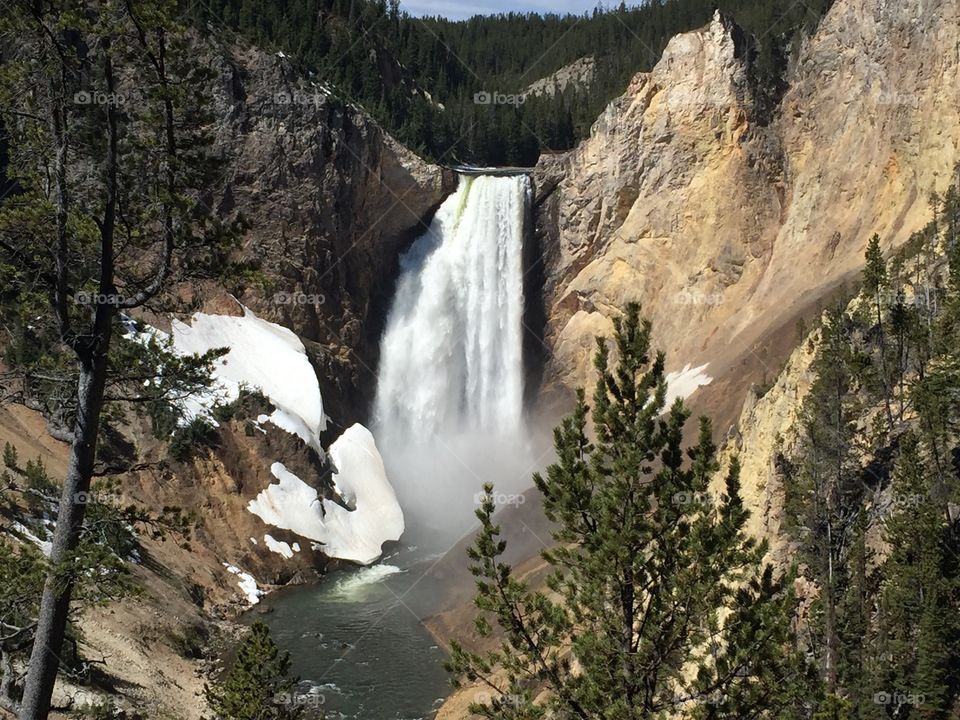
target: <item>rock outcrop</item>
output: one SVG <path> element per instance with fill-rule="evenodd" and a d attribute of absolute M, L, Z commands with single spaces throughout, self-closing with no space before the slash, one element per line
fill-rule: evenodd
<path fill-rule="evenodd" d="M 928 191 L 943 189 L 960 154 L 960 8 L 951 0 L 889 4 L 883 0 L 838 0 L 800 52 L 775 119 L 765 125 L 753 111 L 746 50 L 737 27 L 718 13 L 705 28 L 673 38 L 653 71 L 636 75 L 624 95 L 611 103 L 594 125 L 590 137 L 566 155 L 543 157 L 537 168 L 538 226 L 547 247 L 547 341 L 552 351 L 546 394 L 589 383 L 593 335 L 610 333 L 611 319 L 627 300 L 638 299 L 653 322 L 657 342 L 668 354 L 668 370 L 707 363 L 715 384 L 700 393 L 700 402 L 727 423 L 737 420 L 748 383 L 775 375 L 795 342 L 795 319 L 815 310 L 816 302 L 856 276 L 868 238 L 876 231 L 887 251 L 901 245 L 926 219 Z"/>
<path fill-rule="evenodd" d="M 535 96 L 545 95 L 549 97 L 563 93 L 569 89 L 586 89 L 594 82 L 597 70 L 595 58 L 588 55 L 562 67 L 549 75 L 532 82 L 524 91 L 524 95 Z"/>

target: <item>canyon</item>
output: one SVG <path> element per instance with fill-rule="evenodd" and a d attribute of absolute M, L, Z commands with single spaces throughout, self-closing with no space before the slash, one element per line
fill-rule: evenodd
<path fill-rule="evenodd" d="M 526 173 L 530 197 L 509 212 L 524 213 L 523 308 L 512 308 L 520 323 L 526 387 L 510 386 L 531 421 L 546 428 L 570 408 L 575 389 L 592 386 L 595 336 L 608 336 L 624 303 L 639 300 L 675 378 L 688 378 L 693 412 L 711 414 L 720 440 L 744 449 L 744 497 L 754 513 L 750 529 L 779 547 L 773 438 L 787 431 L 808 381 L 810 355 L 795 328 L 856 283 L 869 237 L 876 233 L 890 255 L 930 218 L 929 193 L 945 191 L 960 160 L 960 6 L 953 0 L 838 0 L 799 50 L 788 74 L 786 91 L 771 118 L 758 112 L 742 30 L 719 12 L 706 27 L 674 37 L 651 72 L 639 73 L 594 123 L 588 138 L 568 152 L 545 154 Z M 204 40 L 197 45 L 205 63 L 215 69 L 216 146 L 231 162 L 212 206 L 223 215 L 242 213 L 249 222 L 241 253 L 259 260 L 263 283 L 242 287 L 203 286 L 197 303 L 204 314 L 240 316 L 246 309 L 296 335 L 314 373 L 330 425 L 317 433 L 324 449 L 356 423 L 370 424 L 377 412 L 381 346 L 406 251 L 426 232 L 461 181 L 453 169 L 425 161 L 393 139 L 360 107 L 342 100 L 279 53 Z M 284 429 L 267 425 L 251 435 L 240 418 L 219 427 L 219 448 L 162 471 L 124 476 L 124 497 L 151 506 L 179 504 L 198 509 L 204 521 L 189 549 L 146 540 L 150 561 L 135 570 L 147 587 L 144 596 L 88 612 L 82 625 L 113 676 L 131 686 L 121 700 L 153 717 L 200 718 L 196 696 L 211 665 L 179 657 L 174 646 L 178 626 L 214 621 L 226 628 L 249 604 L 229 566 L 251 575 L 261 590 L 314 581 L 343 564 L 291 531 L 267 525 L 247 508 L 279 476 L 270 467 L 278 462 L 328 501 L 337 489 L 325 460 Z M 437 641 L 467 640 L 472 608 L 462 540 L 423 574 L 440 589 L 422 613 Z M 0 407 L 0 439 L 18 446 L 23 457 L 41 457 L 53 475 L 65 467 L 66 448 L 48 435 L 38 412 Z M 503 513 L 531 532 L 507 531 L 516 565 L 536 577 L 543 524 L 533 500 Z M 135 456 L 159 461 L 168 449 L 135 420 L 123 429 Z M 437 717 L 463 719 L 474 689 L 452 695 Z M 395 398 L 425 366 L 396 369 Z M 275 548 L 299 543 L 305 551 L 289 555 Z M 755 386 L 774 388 L 758 400 Z M 166 330 L 170 319 L 147 318 Z M 64 686 L 60 702 L 79 690 Z"/>

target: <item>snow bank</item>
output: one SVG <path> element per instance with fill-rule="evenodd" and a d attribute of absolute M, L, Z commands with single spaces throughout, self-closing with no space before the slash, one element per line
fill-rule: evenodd
<path fill-rule="evenodd" d="M 263 539 L 267 548 L 271 551 L 281 555 L 286 558 L 289 559 L 293 557 L 294 551 L 288 543 L 284 541 L 279 541 L 275 539 L 269 534 L 265 534 Z"/>
<path fill-rule="evenodd" d="M 126 335 L 132 339 L 171 338 L 174 350 L 182 355 L 201 354 L 217 347 L 230 349 L 214 364 L 211 390 L 180 403 L 184 423 L 201 416 L 213 422 L 212 408 L 236 400 L 243 386 L 259 389 L 276 409 L 257 418 L 258 425 L 268 422 L 296 436 L 316 451 L 321 458 L 325 456 L 319 437 L 327 425 L 317 378 L 301 341 L 292 331 L 261 319 L 244 306 L 242 316 L 195 314 L 189 324 L 173 319 L 170 336 L 154 328 L 138 331 L 130 321 Z M 370 432 L 361 425 L 351 426 L 332 444 L 328 452 L 335 469 L 332 479 L 340 502 L 318 498 L 318 492 L 277 461 L 270 468 L 278 483 L 268 485 L 247 507 L 269 525 L 290 531 L 321 544 L 326 555 L 368 565 L 378 558 L 384 541 L 399 539 L 404 529 L 403 515 Z M 289 544 L 264 535 L 267 548 L 288 558 L 300 550 L 299 544 Z M 236 570 L 247 589 L 256 588 L 253 578 Z"/>
<path fill-rule="evenodd" d="M 12 526 L 14 530 L 39 548 L 45 557 L 49 558 L 52 551 L 52 542 L 42 539 L 33 533 L 30 529 L 20 522 L 15 521 Z"/>
<path fill-rule="evenodd" d="M 231 573 L 238 577 L 238 585 L 247 600 L 251 605 L 259 603 L 261 597 L 266 593 L 258 588 L 256 582 L 252 575 L 244 572 L 237 567 L 223 562 L 223 566 Z"/>
<path fill-rule="evenodd" d="M 277 409 L 272 414 L 261 416 L 262 421 L 268 421 L 297 436 L 323 456 L 318 434 L 327 427 L 321 396 L 315 373 L 307 357 L 304 346 L 295 333 L 286 328 L 261 319 L 244 306 L 244 316 L 194 314 L 190 324 L 172 320 L 172 334 L 174 349 L 184 354 L 203 353 L 215 348 L 227 347 L 230 351 L 215 363 L 214 375 L 218 383 L 213 394 L 217 396 L 228 395 L 231 400 L 238 397 L 241 384 L 259 389 Z M 199 404 L 203 407 L 205 399 L 199 397 Z"/>
<path fill-rule="evenodd" d="M 336 470 L 332 477 L 336 491 L 343 504 L 327 499 L 320 499 L 316 491 L 278 462 L 271 465 L 271 471 L 279 483 L 270 485 L 248 504 L 248 509 L 266 523 L 321 543 L 323 552 L 329 556 L 369 565 L 380 556 L 382 543 L 399 539 L 404 529 L 403 514 L 386 474 L 372 435 L 363 425 L 353 424 L 329 447 L 329 456 Z"/>
<path fill-rule="evenodd" d="M 665 408 L 669 409 L 677 397 L 685 400 L 700 387 L 710 384 L 713 379 L 704 372 L 708 364 L 693 368 L 688 364 L 682 370 L 668 373 L 666 377 L 667 387 Z"/>

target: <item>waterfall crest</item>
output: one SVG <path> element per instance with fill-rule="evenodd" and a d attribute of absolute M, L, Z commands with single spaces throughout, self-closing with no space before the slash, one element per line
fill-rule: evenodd
<path fill-rule="evenodd" d="M 522 481 L 529 484 L 527 464 L 518 472 L 515 452 L 506 448 L 523 446 L 523 238 L 525 217 L 531 194 L 530 179 L 524 175 L 492 176 L 460 176 L 458 188 L 439 208 L 429 228 L 401 258 L 401 273 L 381 344 L 380 365 L 375 405 L 375 429 L 391 478 L 405 506 L 441 502 L 473 510 L 471 499 L 485 480 L 495 481 L 499 488 Z"/>

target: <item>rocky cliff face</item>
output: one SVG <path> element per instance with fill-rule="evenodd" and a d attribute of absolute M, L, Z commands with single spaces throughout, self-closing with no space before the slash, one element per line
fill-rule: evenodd
<path fill-rule="evenodd" d="M 216 101 L 218 143 L 229 160 L 227 184 L 217 203 L 219 212 L 239 211 L 250 220 L 251 229 L 245 240 L 246 252 L 261 261 L 267 287 L 249 289 L 238 298 L 264 318 L 290 327 L 309 343 L 331 408 L 343 426 L 361 417 L 374 388 L 379 333 L 391 294 L 400 250 L 424 228 L 423 222 L 456 185 L 452 173 L 425 162 L 388 135 L 358 107 L 334 97 L 324 84 L 296 73 L 290 59 L 254 49 L 219 48 L 210 58 L 219 72 Z"/>
<path fill-rule="evenodd" d="M 673 38 L 653 72 L 637 74 L 624 95 L 611 103 L 580 147 L 564 155 L 543 157 L 537 169 L 538 226 L 547 247 L 547 342 L 553 353 L 547 376 L 547 394 L 589 382 L 593 335 L 609 333 L 612 319 L 626 300 L 640 300 L 668 357 L 668 370 L 706 363 L 714 382 L 699 399 L 725 422 L 736 420 L 748 382 L 775 376 L 794 342 L 793 323 L 860 268 L 867 240 L 876 231 L 887 250 L 899 246 L 925 219 L 927 191 L 943 188 L 960 156 L 960 11 L 954 1 L 888 3 L 883 0 L 838 0 L 800 53 L 779 111 L 765 126 L 754 114 L 743 45 L 736 27 L 718 14 L 706 28 Z"/>
<path fill-rule="evenodd" d="M 569 88 L 574 90 L 587 88 L 594 82 L 596 74 L 596 62 L 594 57 L 588 55 L 562 67 L 549 75 L 539 79 L 528 85 L 523 95 L 536 96 L 545 95 L 551 97 L 557 94 L 566 92 Z"/>
<path fill-rule="evenodd" d="M 353 422 L 366 420 L 367 404 L 374 391 L 379 338 L 401 252 L 456 183 L 452 173 L 425 162 L 391 138 L 358 107 L 335 97 L 325 85 L 297 73 L 288 57 L 247 48 L 211 44 L 197 44 L 218 77 L 214 88 L 216 140 L 226 171 L 222 188 L 215 188 L 210 206 L 220 215 L 242 214 L 250 223 L 241 252 L 259 261 L 259 279 L 243 288 L 206 287 L 203 309 L 214 314 L 239 314 L 241 310 L 228 291 L 260 317 L 292 329 L 303 341 L 319 382 L 330 430 L 322 439 L 325 447 Z M 251 421 L 267 406 L 220 425 L 215 451 L 173 466 L 160 477 L 144 473 L 136 479 L 136 499 L 149 504 L 178 504 L 201 510 L 205 521 L 197 539 L 219 559 L 252 574 L 260 584 L 282 584 L 312 574 L 327 563 L 308 540 L 267 525 L 246 509 L 248 502 L 275 480 L 269 466 L 279 461 L 326 497 L 330 492 L 330 466 L 294 436 L 272 425 L 251 432 Z M 217 562 L 203 571 L 209 599 L 217 603 L 236 594 L 236 582 Z M 126 427 L 137 457 L 161 461 L 166 450 L 145 428 Z M 288 559 L 269 547 L 263 535 L 303 548 Z"/>

